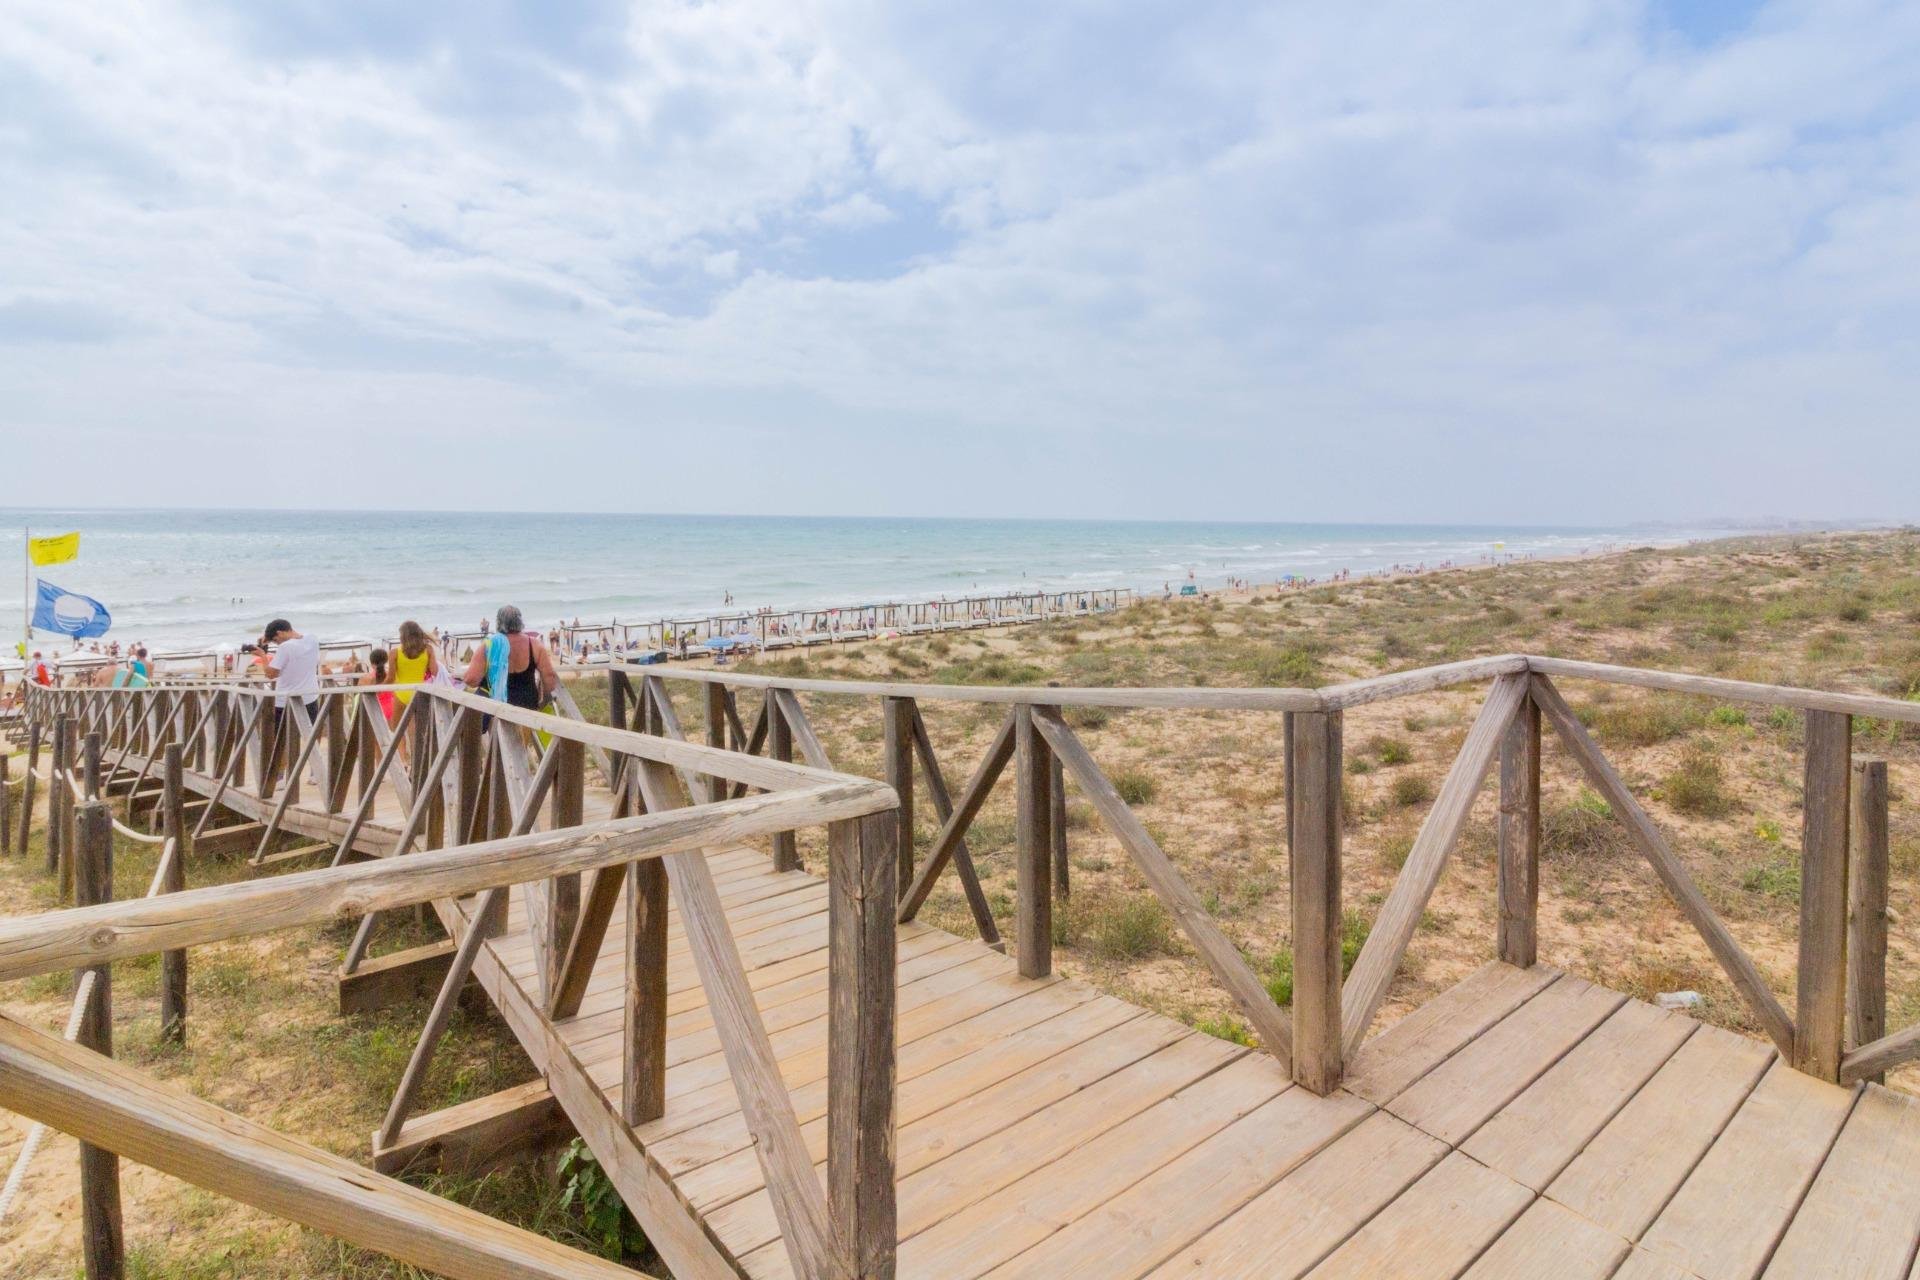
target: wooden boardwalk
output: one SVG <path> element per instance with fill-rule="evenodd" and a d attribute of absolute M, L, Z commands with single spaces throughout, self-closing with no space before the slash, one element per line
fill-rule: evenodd
<path fill-rule="evenodd" d="M 1069 979 L 1022 980 L 1006 956 L 937 929 L 910 923 L 899 938 L 899 1267 L 902 1277 L 1217 1276 L 1575 1277 L 1920 1276 L 1920 1100 L 1872 1085 L 1848 1090 L 1792 1071 L 1767 1046 L 1554 971 L 1491 963 L 1367 1043 L 1342 1090 L 1323 1098 L 1292 1084 L 1271 1056 L 1213 1038 Z M 668 1187 L 724 1263 L 751 1278 L 792 1274 L 729 1074 L 676 917 L 670 921 L 668 1111 L 636 1131 L 613 1125 L 655 1194 Z M 737 848 L 708 856 L 812 1156 L 825 1161 L 826 901 L 824 884 L 804 872 L 775 873 L 760 852 Z M 611 928 L 580 1016 L 555 1024 L 540 1018 L 531 943 L 516 896 L 507 934 L 486 946 L 482 977 L 570 1113 L 591 1098 L 599 1126 L 619 1114 L 623 930 Z"/>
<path fill-rule="evenodd" d="M 1823 1276 L 1920 1280 L 1920 1100 L 1870 1083 L 1844 1087 L 1799 1070 L 1771 1044 L 1716 1029 L 1539 964 L 1490 963 L 1346 1053 L 1336 1087 L 1316 1094 L 1271 1052 L 1226 1042 L 1057 974 L 1025 978 L 1012 957 L 910 919 L 897 930 L 895 1144 L 897 1275 L 918 1280 L 1023 1277 L 1582 1277 L 1666 1280 Z M 622 905 L 603 932 L 578 1013 L 557 1020 L 546 1012 L 524 886 L 510 890 L 505 928 L 478 945 L 473 973 L 680 1280 L 795 1274 L 719 1028 L 739 1011 L 711 1007 L 673 896 L 666 926 L 664 1113 L 633 1127 L 622 1121 L 630 1002 L 638 999 Z M 805 1149 L 826 1189 L 829 1088 L 829 885 L 804 870 L 778 870 L 765 850 L 725 844 L 684 856 L 704 859 Z M 376 858 L 390 853 L 405 819 L 391 781 L 376 797 L 355 848 Z M 321 842 L 344 837 L 349 814 L 323 812 L 313 785 L 283 816 L 283 829 Z M 1481 733 L 1479 765 L 1446 784 L 1461 797 L 1448 821 L 1462 821 L 1497 741 Z M 433 903 L 455 940 L 468 935 L 478 896 Z M 268 818 L 276 800 L 229 789 L 222 804 L 252 819 Z M 584 821 L 598 824 L 615 810 L 596 777 L 585 787 Z M 1523 695 L 1512 688 L 1483 718 L 1499 731 Z M 189 771 L 184 786 L 206 796 L 217 780 Z M 1450 840 L 1421 854 L 1436 878 Z M 1046 812 L 1045 795 L 1023 801 L 1028 816 Z"/>

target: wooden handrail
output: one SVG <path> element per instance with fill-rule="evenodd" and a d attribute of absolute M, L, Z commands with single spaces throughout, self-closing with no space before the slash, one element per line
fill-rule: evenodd
<path fill-rule="evenodd" d="M 849 778 L 829 785 L 761 794 L 666 814 L 651 814 L 601 823 L 592 827 L 503 838 L 409 856 L 195 889 L 165 896 L 0 919 L 0 980 L 127 959 L 145 954 L 365 915 L 371 911 L 457 897 L 491 888 L 769 835 L 774 832 L 850 819 L 892 809 L 894 793 L 881 783 Z"/>

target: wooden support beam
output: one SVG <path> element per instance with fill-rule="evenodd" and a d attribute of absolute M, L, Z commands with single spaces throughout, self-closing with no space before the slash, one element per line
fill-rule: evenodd
<path fill-rule="evenodd" d="M 905 923 L 919 909 L 946 859 L 951 859 L 983 943 L 1002 953 L 1005 948 L 964 838 L 965 824 L 953 826 L 955 808 L 923 718 L 916 703 L 913 718 L 914 741 L 928 793 L 942 827 L 928 856 L 928 871 L 905 882 L 896 922 Z M 997 776 L 1012 748 L 1012 719 L 1010 715 L 1003 723 L 988 754 L 991 760 L 996 748 L 1005 747 L 993 776 Z M 978 778 L 969 783 L 968 795 L 974 802 L 965 819 L 969 824 L 986 792 L 976 789 Z M 986 781 L 986 789 L 991 789 L 992 777 Z"/>
<path fill-rule="evenodd" d="M 392 1147 L 448 1023 L 461 990 L 471 976 L 480 945 L 495 932 L 507 894 L 506 887 L 491 888 L 482 895 L 464 936 L 461 938 L 431 1010 L 382 1123 L 374 1134 L 373 1145 L 376 1150 Z"/>
<path fill-rule="evenodd" d="M 1500 816 L 1498 838 L 1498 919 L 1497 956 L 1503 962 L 1526 969 L 1537 962 L 1538 888 L 1540 842 L 1540 716 L 1538 707 L 1527 697 L 1512 718 L 1500 748 Z"/>
<path fill-rule="evenodd" d="M 331 859 L 332 865 L 341 865 L 353 850 L 360 831 L 375 809 L 380 788 L 399 753 L 399 746 L 418 707 L 429 704 L 427 698 L 416 696 L 403 708 L 394 730 L 388 737 L 368 777 L 363 779 L 360 797 L 347 828 L 337 846 Z M 412 810 L 408 794 L 402 794 L 402 803 Z M 401 774 L 395 774 L 396 790 L 400 790 Z M 415 822 L 410 811 L 409 822 Z M 379 722 L 384 726 L 384 717 Z"/>
<path fill-rule="evenodd" d="M 184 754 L 179 743 L 170 743 L 165 748 L 162 772 L 163 804 L 163 831 L 174 847 L 158 885 L 162 894 L 178 893 L 186 889 L 186 868 L 195 845 L 186 821 L 184 778 Z M 160 1033 L 162 1041 L 176 1045 L 185 1044 L 188 991 L 188 962 L 186 950 L 176 948 L 162 953 L 160 979 Z"/>
<path fill-rule="evenodd" d="M 635 1272 L 532 1234 L 274 1132 L 179 1089 L 158 1084 L 122 1065 L 0 1016 L 0 1105 L 185 1181 L 455 1280 L 634 1280 Z"/>
<path fill-rule="evenodd" d="M 1794 1067 L 1822 1079 L 1837 1081 L 1845 1047 L 1846 1026 L 1848 869 L 1851 763 L 1851 716 L 1838 712 L 1809 709 L 1806 716 L 1801 891 Z"/>
<path fill-rule="evenodd" d="M 696 851 L 663 858 L 671 893 L 679 905 L 683 931 L 714 1018 L 715 1027 L 762 1170 L 793 1268 L 799 1277 L 835 1275 L 839 1253 L 831 1220 L 761 1015 L 755 1001 L 704 852 Z M 675 792 L 673 771 L 659 762 L 640 759 L 638 777 L 649 811 L 661 815 L 686 806 Z"/>
<path fill-rule="evenodd" d="M 252 714 L 231 750 L 225 766 L 206 807 L 194 830 L 196 838 L 202 833 L 229 786 L 244 772 L 247 746 L 271 720 L 271 705 L 267 699 L 255 699 Z M 238 714 L 246 716 L 243 708 Z"/>
<path fill-rule="evenodd" d="M 1790 1059 L 1794 1052 L 1795 1031 L 1793 1021 L 1748 956 L 1712 910 L 1685 867 L 1553 684 L 1544 676 L 1532 676 L 1531 696 L 1557 735 L 1649 861 L 1678 906 L 1694 926 L 1783 1055 Z"/>
<path fill-rule="evenodd" d="M 761 713 L 767 725 L 767 745 L 769 759 L 780 762 L 791 762 L 793 758 L 793 738 L 790 724 L 786 717 L 776 688 L 767 688 Z M 775 833 L 771 840 L 773 869 L 777 872 L 801 869 L 796 840 L 792 832 Z"/>
<path fill-rule="evenodd" d="M 343 811 L 350 786 L 355 753 L 347 737 L 346 694 L 327 694 L 322 697 L 321 725 L 316 727 L 316 732 L 323 731 L 327 741 L 324 802 L 325 813 L 336 814 Z M 360 724 L 368 707 L 377 708 L 376 695 L 358 695 L 355 720 L 357 740 Z"/>
<path fill-rule="evenodd" d="M 1050 811 L 1048 828 L 1051 847 L 1052 865 L 1052 885 L 1056 901 L 1065 905 L 1070 899 L 1071 868 L 1068 845 L 1068 829 L 1064 766 L 1057 756 L 1050 756 L 1051 774 L 1049 784 Z"/>
<path fill-rule="evenodd" d="M 896 1173 L 896 903 L 899 860 L 893 846 L 900 828 L 891 815 L 883 813 L 831 826 L 828 835 L 829 934 L 827 1162 L 829 1204 L 835 1239 L 848 1274 L 867 1280 L 892 1280 L 897 1243 Z"/>
<path fill-rule="evenodd" d="M 1034 715 L 1034 723 L 1143 874 L 1205 962 L 1252 1025 L 1264 1048 L 1291 1071 L 1292 1036 L 1288 1021 L 1239 952 L 1207 913 L 1196 895 L 1099 768 L 1085 746 L 1057 714 L 1050 711 Z"/>
<path fill-rule="evenodd" d="M 28 848 L 34 805 L 35 792 L 38 781 L 36 772 L 42 744 L 42 726 L 36 722 L 27 726 L 26 775 L 21 785 L 22 799 L 17 838 L 17 855 L 24 859 Z"/>
<path fill-rule="evenodd" d="M 639 1125 L 659 1118 L 665 1113 L 667 1053 L 668 883 L 664 867 L 657 861 L 630 863 L 622 880 L 626 894 L 626 924 L 622 1093 L 622 1117 L 628 1125 Z M 637 776 L 638 762 L 628 764 Z"/>
<path fill-rule="evenodd" d="M 729 704 L 727 687 L 717 684 L 703 685 L 705 738 L 707 746 L 720 750 L 727 749 Z M 710 802 L 726 798 L 730 785 L 726 780 L 709 775 L 706 799 Z"/>
<path fill-rule="evenodd" d="M 456 950 L 456 944 L 449 939 L 367 959 L 352 973 L 340 972 L 337 977 L 339 1011 L 342 1017 L 368 1013 L 431 996 L 442 986 Z"/>
<path fill-rule="evenodd" d="M 285 712 L 287 719 L 295 724 L 301 745 L 288 776 L 288 780 L 263 831 L 252 861 L 257 866 L 265 856 L 271 841 L 277 834 L 289 807 L 297 801 L 299 779 L 322 738 L 321 727 L 310 720 L 305 707 L 298 697 L 289 696 Z"/>
<path fill-rule="evenodd" d="M 1349 1061 L 1357 1054 L 1411 942 L 1450 855 L 1469 816 L 1474 801 L 1495 760 L 1512 719 L 1528 693 L 1526 676 L 1508 675 L 1497 678 L 1451 768 L 1356 961 L 1343 990 L 1343 1054 Z"/>
<path fill-rule="evenodd" d="M 111 1150 L 83 1141 L 79 1151 L 83 1254 L 88 1280 L 120 1280 L 125 1268 L 118 1156 Z M 77 824 L 78 842 L 74 855 L 76 901 L 83 907 L 111 902 L 113 895 L 113 836 L 111 811 L 103 800 L 93 799 L 80 808 Z M 111 965 L 99 964 L 75 973 L 76 986 L 90 975 L 91 987 L 76 1037 L 77 1046 L 108 1058 L 113 1054 Z"/>
<path fill-rule="evenodd" d="M 1887 764 L 1880 759 L 1860 759 L 1853 761 L 1853 850 L 1849 868 L 1848 1007 L 1848 1041 L 1851 1048 L 1870 1043 L 1886 1035 L 1886 964 L 1888 940 L 1889 802 Z"/>
<path fill-rule="evenodd" d="M 1338 1087 L 1343 1073 L 1342 1016 L 1342 713 L 1289 712 L 1294 725 L 1292 776 L 1298 791 L 1291 808 L 1293 815 L 1290 841 L 1294 995 L 1292 1007 L 1292 1072 L 1294 1080 L 1316 1094 L 1326 1095 Z"/>
<path fill-rule="evenodd" d="M 902 892 L 910 886 L 914 870 L 914 727 L 917 705 L 913 699 L 888 697 L 881 700 L 883 728 L 883 755 L 885 780 L 898 796 L 896 845 L 900 862 L 896 882 Z"/>
<path fill-rule="evenodd" d="M 1052 972 L 1052 926 L 1051 849 L 1046 827 L 1051 808 L 1047 793 L 1051 772 L 1046 743 L 1035 724 L 1035 707 L 1022 706 L 1015 711 L 1016 779 L 1016 862 L 1017 884 L 1015 947 L 1019 973 L 1026 978 L 1044 978 Z"/>
<path fill-rule="evenodd" d="M 373 1167 L 381 1174 L 440 1172 L 476 1177 L 568 1139 L 574 1132 L 570 1121 L 543 1081 L 537 1080 L 405 1121 L 391 1145 L 373 1149 Z"/>
<path fill-rule="evenodd" d="M 784 722 L 803 761 L 812 768 L 825 771 L 833 771 L 833 765 L 814 731 L 796 694 L 791 689 L 782 688 L 774 690 Z"/>

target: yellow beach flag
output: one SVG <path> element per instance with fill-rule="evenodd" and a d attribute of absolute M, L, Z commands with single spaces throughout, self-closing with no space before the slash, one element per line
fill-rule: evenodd
<path fill-rule="evenodd" d="M 66 562 L 77 558 L 80 534 L 76 531 L 57 536 L 29 539 L 29 558 L 34 565 L 48 565 Z"/>

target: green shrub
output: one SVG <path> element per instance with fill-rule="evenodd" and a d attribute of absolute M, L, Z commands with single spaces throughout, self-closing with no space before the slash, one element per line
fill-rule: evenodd
<path fill-rule="evenodd" d="M 647 1247 L 647 1238 L 610 1179 L 582 1139 L 576 1138 L 567 1147 L 560 1163 L 558 1173 L 563 1185 L 561 1209 L 577 1208 L 580 1213 L 585 1234 L 609 1256 L 617 1258 L 639 1253 Z"/>
<path fill-rule="evenodd" d="M 1138 769 L 1124 769 L 1115 774 L 1112 779 L 1113 785 L 1123 801 L 1130 805 L 1137 805 L 1151 802 L 1157 792 L 1157 783 L 1150 774 Z"/>
<path fill-rule="evenodd" d="M 1382 765 L 1393 766 L 1406 763 L 1412 759 L 1411 750 L 1403 740 L 1377 736 L 1368 741 L 1365 749 L 1377 758 Z"/>
<path fill-rule="evenodd" d="M 1411 807 L 1426 803 L 1433 798 L 1434 790 L 1432 783 L 1425 775 L 1416 773 L 1403 773 L 1394 778 L 1390 791 L 1392 802 L 1399 807 Z"/>
<path fill-rule="evenodd" d="M 1277 1005 L 1287 1007 L 1291 1005 L 1294 993 L 1295 965 L 1294 952 L 1289 948 L 1282 948 L 1269 959 L 1265 984 L 1267 992 Z M 1341 964 L 1343 978 L 1350 972 L 1369 934 L 1370 925 L 1356 912 L 1349 910 L 1343 913 L 1341 927 Z"/>
<path fill-rule="evenodd" d="M 1733 727 L 1749 725 L 1746 711 L 1740 707 L 1722 704 L 1713 708 L 1709 715 L 1710 722 L 1716 726 Z"/>
<path fill-rule="evenodd" d="M 1064 717 L 1073 728 L 1085 730 L 1095 730 L 1105 727 L 1113 717 L 1110 709 L 1102 706 L 1078 706 L 1066 709 Z"/>
<path fill-rule="evenodd" d="M 1307 648 L 1296 644 L 1260 655 L 1253 665 L 1252 674 L 1257 685 L 1287 687 L 1306 686 L 1316 682 L 1319 672 L 1317 656 Z"/>
<path fill-rule="evenodd" d="M 1083 937 L 1086 948 L 1095 956 L 1107 960 L 1135 960 L 1165 951 L 1170 941 L 1171 921 L 1157 897 L 1131 895 L 1102 905 L 1089 912 L 1085 920 Z"/>
<path fill-rule="evenodd" d="M 1726 789 L 1723 769 L 1718 759 L 1709 753 L 1696 747 L 1686 752 L 1662 785 L 1662 796 L 1669 805 L 1680 812 L 1699 817 L 1721 817 L 1733 807 L 1733 801 Z"/>
<path fill-rule="evenodd" d="M 1195 1023 L 1195 1029 L 1205 1034 L 1240 1045 L 1249 1046 L 1253 1044 L 1253 1039 L 1248 1029 L 1236 1019 L 1228 1015 L 1218 1015 L 1204 1018 Z"/>
<path fill-rule="evenodd" d="M 1837 617 L 1842 621 L 1852 623 L 1863 623 L 1869 621 L 1872 615 L 1870 602 L 1862 597 L 1855 597 L 1842 603 L 1836 611 Z"/>
<path fill-rule="evenodd" d="M 1603 798 L 1584 788 L 1573 801 L 1543 811 L 1541 836 L 1543 855 L 1556 859 L 1589 862 L 1631 852 L 1631 841 Z"/>
<path fill-rule="evenodd" d="M 1415 839 L 1415 832 L 1409 829 L 1403 829 L 1388 834 L 1383 838 L 1380 851 L 1381 863 L 1392 870 L 1397 871 L 1403 868 L 1411 852 Z"/>
<path fill-rule="evenodd" d="M 1373 766 L 1371 762 L 1363 756 L 1356 755 L 1348 760 L 1347 769 L 1350 774 L 1358 776 L 1369 774 L 1372 770 Z"/>
<path fill-rule="evenodd" d="M 1798 900 L 1801 889 L 1801 873 L 1798 858 L 1788 855 L 1750 869 L 1743 875 L 1741 883 L 1744 890 L 1790 900 Z"/>
<path fill-rule="evenodd" d="M 1704 724 L 1707 714 L 1697 705 L 1682 700 L 1662 698 L 1644 698 L 1638 700 L 1591 708 L 1588 716 L 1584 717 L 1603 741 L 1633 746 L 1650 746 L 1672 739 Z"/>

